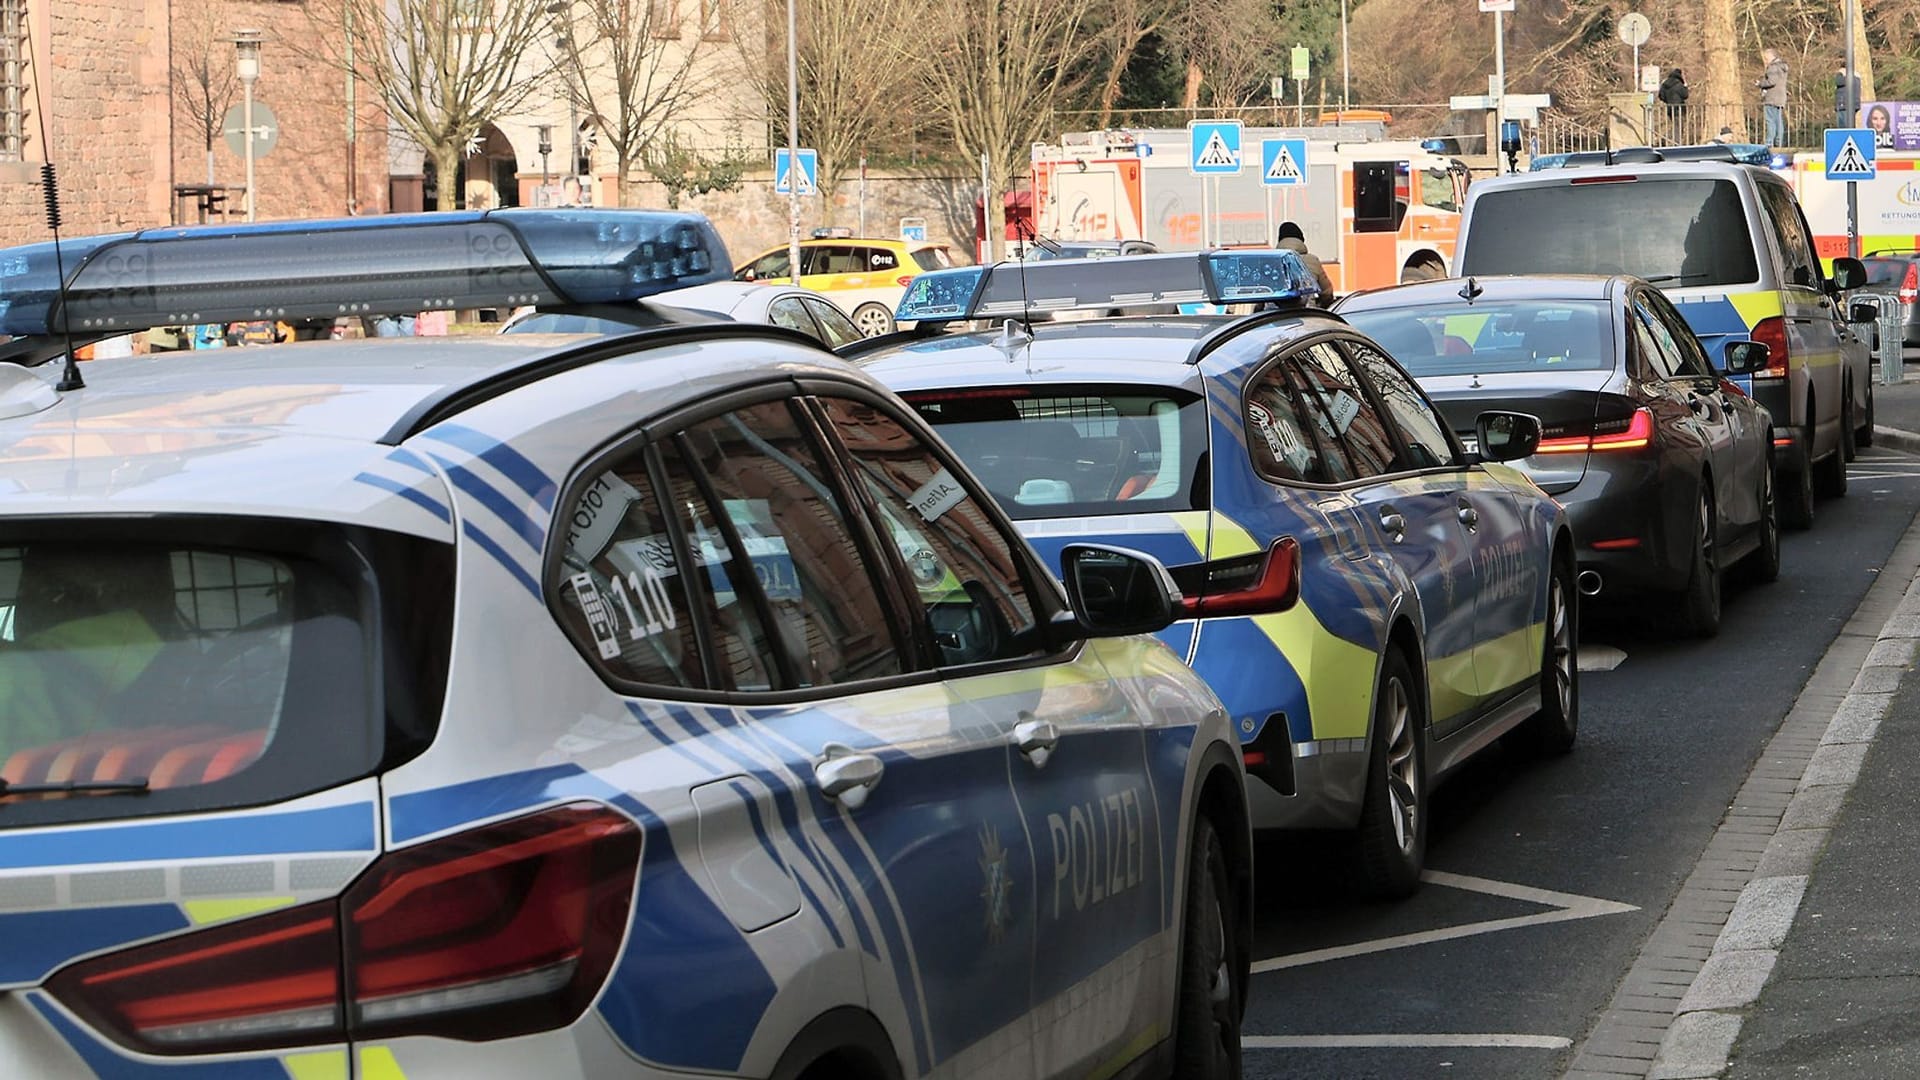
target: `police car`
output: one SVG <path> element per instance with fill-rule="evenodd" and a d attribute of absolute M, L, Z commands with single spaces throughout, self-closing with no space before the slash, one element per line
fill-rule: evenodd
<path fill-rule="evenodd" d="M 1297 256 L 1278 251 L 1236 251 L 1044 262 L 928 273 L 916 279 L 898 313 L 921 329 L 843 349 L 905 398 L 952 446 L 1046 557 L 1091 540 L 1146 552 L 1168 565 L 1182 592 L 1185 618 L 1160 634 L 1223 698 L 1242 742 L 1255 826 L 1352 830 L 1360 885 L 1383 896 L 1414 890 L 1424 861 L 1429 786 L 1502 734 L 1541 750 L 1566 751 L 1575 739 L 1578 713 L 1574 550 L 1564 510 L 1508 461 L 1527 456 L 1540 441 L 1537 417 L 1495 410 L 1478 416 L 1478 449 L 1465 452 L 1418 386 L 1376 344 L 1335 316 L 1299 303 L 1317 287 Z M 1035 316 L 1165 307 L 1223 311 L 1237 303 L 1268 308 L 1245 317 L 1208 313 L 1034 321 Z M 941 333 L 932 324 L 998 320 L 1000 329 Z"/>
<path fill-rule="evenodd" d="M 65 364 L 67 345 L 153 325 L 519 305 L 618 304 L 727 275 L 728 257 L 704 218 L 628 210 L 463 213 L 150 231 L 0 251 L 0 606 L 0 1055 L 18 1077 L 776 1077 L 1237 1076 L 1251 900 L 1243 769 L 1218 699 L 1149 633 L 1171 621 L 1181 598 L 1151 557 L 1091 544 L 1062 549 L 1064 592 L 970 475 L 897 398 L 799 333 L 767 326 L 673 323 L 612 338 L 522 335 L 317 342 Z"/>

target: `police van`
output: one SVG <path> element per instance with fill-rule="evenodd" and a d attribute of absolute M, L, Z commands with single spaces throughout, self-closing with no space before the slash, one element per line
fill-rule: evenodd
<path fill-rule="evenodd" d="M 1181 598 L 1151 557 L 1090 543 L 1066 549 L 1055 577 L 929 429 L 878 384 L 796 332 L 657 312 L 652 326 L 619 336 L 508 335 L 328 341 L 70 363 L 69 347 L 153 326 L 493 307 L 644 308 L 656 292 L 726 278 L 730 264 L 713 228 L 697 215 L 568 209 L 463 213 L 156 230 L 0 251 L 0 758 L 0 1062 L 27 1077 L 846 1077 L 1237 1076 L 1250 935 L 1250 847 L 1241 759 L 1217 698 L 1150 634 L 1172 622 Z"/>

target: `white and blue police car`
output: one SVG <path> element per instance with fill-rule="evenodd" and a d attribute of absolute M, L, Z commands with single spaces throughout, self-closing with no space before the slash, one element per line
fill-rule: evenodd
<path fill-rule="evenodd" d="M 1172 621 L 1180 596 L 1152 558 L 1095 544 L 1065 549 L 1059 583 L 928 427 L 876 382 L 791 330 L 672 318 L 623 336 L 496 335 L 311 342 L 67 362 L 69 347 L 147 327 L 483 307 L 643 304 L 655 292 L 727 277 L 731 264 L 709 223 L 692 214 L 523 210 L 158 230 L 0 251 L 0 698 L 0 1058 L 8 1075 L 42 1078 L 835 1077 L 1237 1076 L 1250 934 L 1250 838 L 1238 748 L 1218 699 L 1150 633 Z"/>

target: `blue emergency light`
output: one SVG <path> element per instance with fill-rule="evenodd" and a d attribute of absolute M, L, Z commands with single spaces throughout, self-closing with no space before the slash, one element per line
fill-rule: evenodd
<path fill-rule="evenodd" d="M 1007 317 L 1075 310 L 1121 310 L 1188 303 L 1234 304 L 1295 301 L 1319 293 L 1317 281 L 1295 253 L 1276 250 L 1237 250 L 1193 253 L 1171 253 L 1095 259 L 1056 259 L 1027 263 L 1007 263 L 925 272 L 914 277 L 896 311 L 896 320 L 927 323 Z"/>
<path fill-rule="evenodd" d="M 510 306 L 631 302 L 669 290 L 731 278 L 731 263 L 722 240 L 704 216 L 687 213 L 602 209 L 511 209 L 154 229 L 63 241 L 58 254 L 68 273 L 63 305 L 53 243 L 0 250 L 0 334 L 34 338 L 67 332 L 96 337 L 162 326 L 264 319 L 312 319 Z"/>

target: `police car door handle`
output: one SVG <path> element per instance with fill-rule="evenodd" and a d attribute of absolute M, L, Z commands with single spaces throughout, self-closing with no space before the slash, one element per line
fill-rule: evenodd
<path fill-rule="evenodd" d="M 1379 519 L 1382 530 L 1395 542 L 1402 542 L 1406 531 L 1406 521 L 1402 515 L 1392 510 L 1387 510 L 1382 513 Z"/>
<path fill-rule="evenodd" d="M 851 810 L 859 809 L 884 775 L 884 764 L 877 756 L 855 752 L 838 744 L 828 744 L 824 756 L 814 766 L 816 782 L 824 795 Z"/>
<path fill-rule="evenodd" d="M 1044 768 L 1057 744 L 1059 738 L 1056 726 L 1051 721 L 1028 719 L 1016 726 L 1013 733 L 1015 746 L 1036 768 Z"/>
<path fill-rule="evenodd" d="M 1457 517 L 1461 524 L 1471 530 L 1477 528 L 1479 515 L 1475 509 L 1467 505 L 1461 505 L 1457 511 Z"/>

